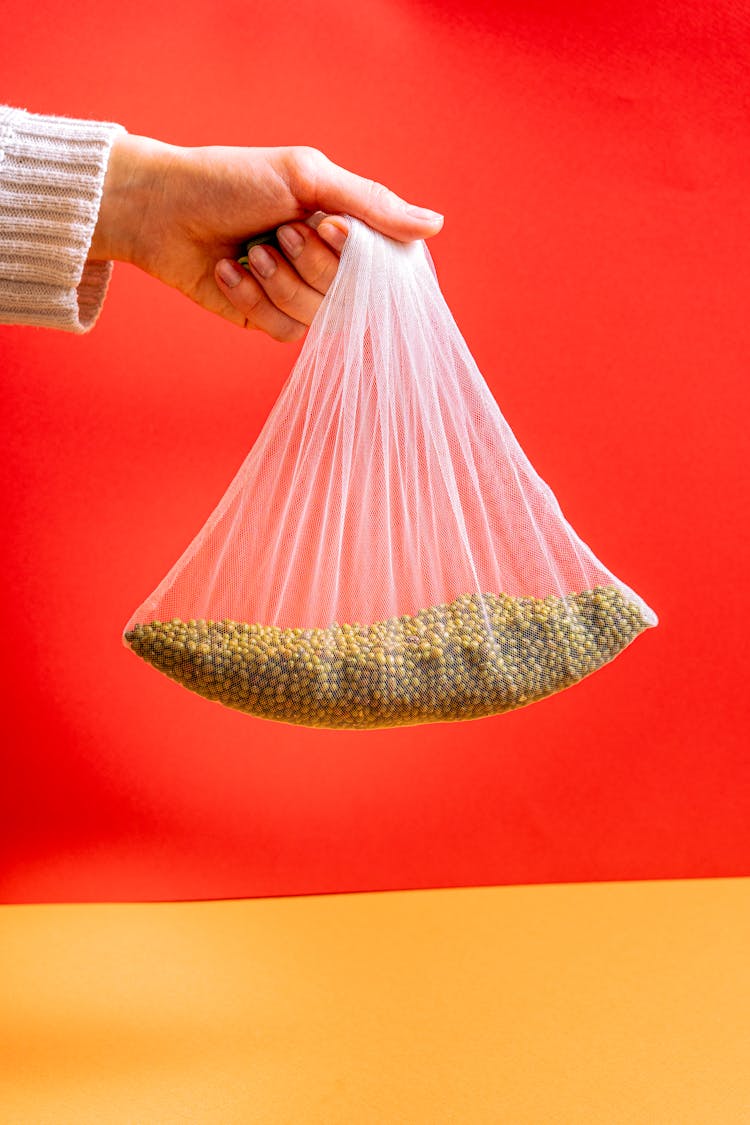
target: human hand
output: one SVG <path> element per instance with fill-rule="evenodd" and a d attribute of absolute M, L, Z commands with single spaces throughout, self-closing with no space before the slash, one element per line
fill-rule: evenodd
<path fill-rule="evenodd" d="M 353 215 L 384 234 L 401 241 L 428 238 L 441 230 L 442 216 L 410 205 L 381 185 L 358 176 L 332 163 L 322 153 L 308 147 L 263 148 L 220 147 L 182 148 L 125 133 L 114 141 L 89 259 L 128 261 L 240 327 L 262 330 L 281 342 L 299 340 L 312 320 L 334 276 L 346 234 L 345 220 L 319 216 L 318 212 L 343 212 Z M 254 234 L 278 227 L 284 255 L 267 246 L 252 251 L 249 271 L 236 264 L 245 243 Z"/>

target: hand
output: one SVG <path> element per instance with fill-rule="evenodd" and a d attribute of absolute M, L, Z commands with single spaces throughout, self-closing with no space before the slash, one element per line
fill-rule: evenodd
<path fill-rule="evenodd" d="M 317 213 L 339 211 L 353 215 L 384 234 L 401 241 L 428 238 L 442 228 L 441 215 L 410 206 L 381 185 L 344 170 L 310 147 L 256 148 L 225 147 L 183 148 L 124 133 L 113 145 L 89 258 L 128 261 L 240 327 L 264 330 L 276 340 L 293 342 L 303 336 L 334 276 L 346 233 L 345 221 Z M 243 243 L 255 234 L 284 225 L 278 235 L 285 255 L 267 246 L 251 254 L 249 271 L 235 263 L 244 252 Z"/>

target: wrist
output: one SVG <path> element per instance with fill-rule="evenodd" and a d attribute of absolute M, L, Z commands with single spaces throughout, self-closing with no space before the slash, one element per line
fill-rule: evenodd
<path fill-rule="evenodd" d="M 142 255 L 141 237 L 158 193 L 158 186 L 176 151 L 175 147 L 149 138 L 123 133 L 113 141 L 104 182 L 98 218 L 88 255 L 89 260 L 116 260 L 138 265 Z"/>

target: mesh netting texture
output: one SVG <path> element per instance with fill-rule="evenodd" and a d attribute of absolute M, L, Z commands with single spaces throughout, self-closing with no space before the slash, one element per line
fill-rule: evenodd
<path fill-rule="evenodd" d="M 552 492 L 533 469 L 498 408 L 441 294 L 429 252 L 424 242 L 396 243 L 348 217 L 349 232 L 335 277 L 307 334 L 298 359 L 258 438 L 218 506 L 173 569 L 127 623 L 123 640 L 138 656 L 195 693 L 259 717 L 314 727 L 362 729 L 485 717 L 526 705 L 572 685 L 611 660 L 658 618 L 642 599 L 605 568 L 569 526 Z"/>

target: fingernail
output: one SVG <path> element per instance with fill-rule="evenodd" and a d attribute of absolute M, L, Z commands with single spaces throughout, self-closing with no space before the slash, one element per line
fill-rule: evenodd
<path fill-rule="evenodd" d="M 244 271 L 232 261 L 228 259 L 222 259 L 217 265 L 217 273 L 226 286 L 230 288 L 234 288 L 239 284 L 243 277 Z"/>
<path fill-rule="evenodd" d="M 318 234 L 335 250 L 340 252 L 344 246 L 348 232 L 344 230 L 336 223 L 328 219 L 323 220 L 318 228 Z"/>
<path fill-rule="evenodd" d="M 444 223 L 444 215 L 431 210 L 414 206 L 407 206 L 405 209 L 410 216 L 421 221 L 429 222 L 435 225 Z"/>
<path fill-rule="evenodd" d="M 303 250 L 305 243 L 304 237 L 293 227 L 287 226 L 281 226 L 276 232 L 279 242 L 290 257 L 297 258 Z"/>
<path fill-rule="evenodd" d="M 318 211 L 314 213 L 305 221 L 307 225 L 314 229 L 317 229 L 322 221 L 326 216 L 326 212 L 322 211 Z"/>
<path fill-rule="evenodd" d="M 251 249 L 248 256 L 250 263 L 262 278 L 269 278 L 274 272 L 276 268 L 276 263 L 273 257 L 264 249 L 260 246 L 256 246 Z"/>

